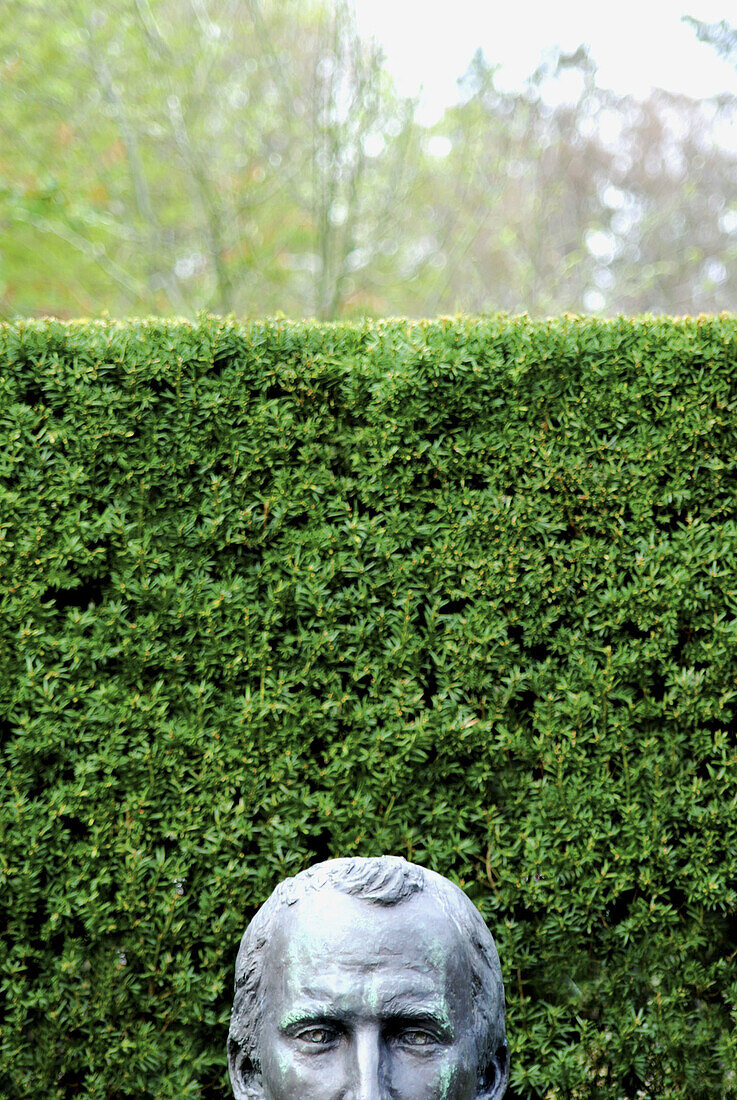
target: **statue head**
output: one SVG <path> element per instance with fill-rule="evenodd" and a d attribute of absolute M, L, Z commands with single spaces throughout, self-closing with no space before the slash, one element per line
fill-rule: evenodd
<path fill-rule="evenodd" d="M 494 940 L 477 910 L 461 890 L 441 875 L 396 857 L 330 859 L 280 883 L 251 921 L 242 939 L 236 962 L 235 995 L 228 1041 L 229 1069 L 235 1100 L 501 1100 L 509 1077 L 502 978 Z"/>

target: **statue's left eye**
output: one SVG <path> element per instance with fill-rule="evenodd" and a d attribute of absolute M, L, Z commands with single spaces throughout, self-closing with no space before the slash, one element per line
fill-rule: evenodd
<path fill-rule="evenodd" d="M 431 1045 L 434 1041 L 432 1036 L 427 1032 L 417 1029 L 409 1029 L 401 1033 L 401 1040 L 408 1045 L 415 1046 L 422 1046 Z"/>

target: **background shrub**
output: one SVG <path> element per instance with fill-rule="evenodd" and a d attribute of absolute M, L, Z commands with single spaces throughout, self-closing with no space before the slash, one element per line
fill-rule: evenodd
<path fill-rule="evenodd" d="M 719 1097 L 737 1091 L 737 322 L 734 318 L 536 321 L 522 318 L 325 326 L 279 322 L 20 323 L 0 328 L 0 661 L 2 888 L 0 1091 L 8 1097 L 227 1097 L 224 1051 L 235 950 L 244 924 L 278 879 L 330 854 L 397 852 L 452 876 L 476 902 L 497 937 L 506 981 L 515 1097 Z"/>

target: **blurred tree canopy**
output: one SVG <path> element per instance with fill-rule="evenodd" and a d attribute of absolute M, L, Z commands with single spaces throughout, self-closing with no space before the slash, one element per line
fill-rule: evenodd
<path fill-rule="evenodd" d="M 587 50 L 550 56 L 517 95 L 497 90 L 494 67 L 479 53 L 463 78 L 461 101 L 433 128 L 419 125 L 414 104 L 396 94 L 377 44 L 360 39 L 350 5 L 339 0 L 109 0 L 104 7 L 94 0 L 5 0 L 0 32 L 0 315 L 184 314 L 205 310 L 249 316 L 273 313 L 321 317 L 495 310 L 689 313 L 737 308 L 737 150 L 723 138 L 737 111 L 734 96 L 699 102 L 656 90 L 643 102 L 601 90 Z M 712 28 L 694 22 L 694 31 L 723 51 L 735 48 L 726 23 Z"/>

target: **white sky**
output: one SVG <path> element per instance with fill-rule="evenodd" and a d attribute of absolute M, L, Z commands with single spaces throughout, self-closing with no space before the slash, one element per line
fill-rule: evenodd
<path fill-rule="evenodd" d="M 438 120 L 444 108 L 457 100 L 456 83 L 480 45 L 489 63 L 501 63 L 497 86 L 511 90 L 518 88 L 537 66 L 543 52 L 558 46 L 569 53 L 585 42 L 598 66 L 598 83 L 621 94 L 646 95 L 652 85 L 699 98 L 726 92 L 737 94 L 737 71 L 718 56 L 712 47 L 699 42 L 692 27 L 680 21 L 684 13 L 710 23 L 723 19 L 737 24 L 737 0 L 584 0 L 354 0 L 360 31 L 375 36 L 384 48 L 389 68 L 402 95 L 416 95 L 422 87 L 420 118 L 426 125 Z"/>

